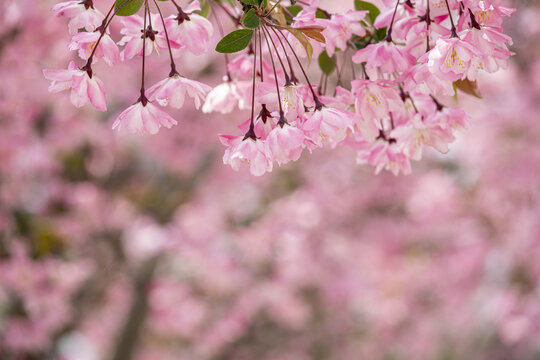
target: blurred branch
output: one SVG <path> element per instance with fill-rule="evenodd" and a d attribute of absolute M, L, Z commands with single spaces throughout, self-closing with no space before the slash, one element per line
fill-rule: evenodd
<path fill-rule="evenodd" d="M 13 27 L 0 35 L 0 58 L 2 55 L 3 51 L 5 47 L 14 41 L 21 32 L 20 28 L 17 25 Z"/>
<path fill-rule="evenodd" d="M 138 337 L 147 315 L 148 309 L 148 299 L 147 294 L 148 286 L 153 277 L 158 261 L 161 257 L 159 255 L 152 258 L 145 263 L 140 270 L 135 280 L 133 301 L 125 324 L 119 334 L 116 348 L 114 350 L 111 360 L 128 360 L 132 359 Z"/>

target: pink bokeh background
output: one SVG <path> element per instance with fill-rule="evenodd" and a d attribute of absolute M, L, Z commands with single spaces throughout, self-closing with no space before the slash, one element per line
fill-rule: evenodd
<path fill-rule="evenodd" d="M 66 94 L 49 95 L 42 68 L 61 68 L 77 55 L 68 51 L 67 23 L 49 14 L 53 0 L 0 2 L 0 359 L 124 360 L 363 359 L 372 360 L 429 359 L 540 360 L 540 43 L 540 6 L 536 1 L 516 0 L 510 4 L 519 10 L 505 23 L 517 53 L 507 70 L 479 80 L 482 100 L 460 95 L 458 104 L 472 114 L 472 128 L 462 134 L 446 156 L 430 151 L 409 176 L 374 175 L 371 167 L 356 166 L 354 153 L 348 149 L 318 150 L 261 178 L 254 178 L 244 169 L 237 173 L 221 163 L 222 147 L 216 135 L 234 129 L 240 115 L 203 115 L 190 105 L 173 114 L 180 124 L 155 136 L 138 137 L 118 134 L 110 129 L 116 115 L 137 98 L 139 71 L 137 60 L 111 68 L 101 63 L 95 66 L 108 87 L 109 111 L 102 115 L 89 106 L 75 110 Z M 182 72 L 214 86 L 222 80 L 222 58 L 212 55 L 182 57 Z M 150 84 L 168 72 L 166 54 L 151 58 Z M 331 6 L 347 7 L 350 2 L 340 1 Z M 99 0 L 96 6 L 106 8 L 106 1 Z"/>

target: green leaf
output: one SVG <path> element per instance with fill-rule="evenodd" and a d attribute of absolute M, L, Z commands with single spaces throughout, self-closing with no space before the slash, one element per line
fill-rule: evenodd
<path fill-rule="evenodd" d="M 316 12 L 316 18 L 323 19 L 329 19 L 329 18 L 326 13 L 321 10 L 322 9 L 317 9 Z"/>
<path fill-rule="evenodd" d="M 298 16 L 297 15 L 303 8 L 301 6 L 297 5 L 292 5 L 285 8 L 294 16 Z"/>
<path fill-rule="evenodd" d="M 203 17 L 208 18 L 209 14 L 210 14 L 211 8 L 210 3 L 207 1 L 202 1 L 200 2 L 201 8 L 201 10 L 195 11 L 195 13 Z M 159 0 L 162 1 L 168 1 L 166 0 Z"/>
<path fill-rule="evenodd" d="M 380 10 L 374 5 L 372 3 L 360 0 L 354 0 L 355 10 L 360 11 L 369 11 L 368 15 L 367 16 L 370 20 L 372 24 L 376 21 L 375 20 L 380 13 Z"/>
<path fill-rule="evenodd" d="M 139 10 L 142 6 L 144 2 L 144 0 L 116 0 L 115 5 L 115 12 L 118 8 L 119 9 L 116 14 L 119 16 L 129 16 L 133 15 L 139 11 Z"/>
<path fill-rule="evenodd" d="M 249 5 L 257 6 L 259 5 L 257 0 L 239 0 L 243 3 Z"/>
<path fill-rule="evenodd" d="M 336 59 L 335 55 L 331 57 L 329 57 L 325 50 L 320 55 L 318 59 L 319 66 L 323 72 L 327 75 L 331 75 L 334 70 L 335 70 L 336 64 Z"/>
<path fill-rule="evenodd" d="M 260 26 L 260 22 L 256 12 L 255 9 L 252 8 L 242 16 L 242 24 L 247 28 L 251 29 L 255 29 L 259 27 Z"/>
<path fill-rule="evenodd" d="M 240 29 L 230 33 L 220 40 L 216 47 L 216 51 L 222 53 L 234 53 L 242 50 L 246 48 L 249 44 L 252 38 L 254 31 L 250 29 Z"/>

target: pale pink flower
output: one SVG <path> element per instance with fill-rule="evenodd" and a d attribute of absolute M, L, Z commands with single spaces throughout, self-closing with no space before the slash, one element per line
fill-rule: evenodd
<path fill-rule="evenodd" d="M 376 44 L 371 44 L 364 48 L 365 49 L 358 50 L 352 59 L 355 63 L 366 63 L 365 67 L 368 74 L 371 79 L 378 79 L 378 70 L 385 74 L 392 74 L 396 72 L 402 73 L 409 69 L 416 61 L 414 57 L 406 52 L 397 47 L 394 43 L 387 41 L 383 41 Z"/>
<path fill-rule="evenodd" d="M 243 92 L 238 81 L 227 81 L 212 89 L 207 95 L 205 102 L 202 108 L 203 113 L 219 112 L 224 114 L 232 112 L 239 104 L 239 103 L 243 98 Z"/>
<path fill-rule="evenodd" d="M 279 165 L 288 163 L 290 161 L 294 161 L 298 160 L 304 147 L 304 135 L 303 131 L 286 123 L 282 126 L 278 124 L 268 135 L 266 138 L 266 144 L 272 157 Z"/>
<path fill-rule="evenodd" d="M 185 10 L 180 12 L 177 16 L 170 16 L 165 21 L 170 40 L 175 42 L 184 46 L 191 52 L 196 55 L 200 55 L 208 51 L 210 46 L 210 40 L 213 33 L 213 26 L 207 19 L 193 12 L 200 9 L 199 1 L 193 1 Z"/>
<path fill-rule="evenodd" d="M 419 60 L 427 63 L 430 71 L 442 79 L 453 82 L 462 79 L 468 78 L 474 80 L 479 69 L 481 60 L 479 51 L 470 44 L 455 37 L 445 39 L 439 38 L 434 47 Z"/>
<path fill-rule="evenodd" d="M 166 106 L 170 104 L 173 107 L 178 109 L 183 106 L 186 94 L 194 100 L 196 109 L 199 109 L 208 92 L 211 90 L 211 87 L 200 82 L 186 78 L 177 74 L 176 74 L 155 84 L 147 90 L 148 98 L 152 101 L 156 100 L 161 106 Z"/>
<path fill-rule="evenodd" d="M 439 94 L 452 96 L 455 92 L 451 82 L 440 78 L 430 71 L 426 63 L 418 64 L 411 68 L 404 81 L 404 89 L 407 91 L 417 91 L 426 94 Z"/>
<path fill-rule="evenodd" d="M 79 57 L 84 60 L 88 60 L 101 34 L 98 30 L 93 32 L 80 32 L 74 35 L 70 44 L 69 45 L 69 50 L 78 50 Z M 120 52 L 116 44 L 108 34 L 103 34 L 103 36 L 99 42 L 98 47 L 95 52 L 93 58 L 98 59 L 102 58 L 110 67 L 120 61 Z"/>
<path fill-rule="evenodd" d="M 251 138 L 243 138 L 235 136 L 224 135 L 220 135 L 220 140 L 227 148 L 224 153 L 223 160 L 224 164 L 230 165 L 234 170 L 238 171 L 242 164 L 249 164 L 251 174 L 255 176 L 262 176 L 265 172 L 272 172 L 273 164 L 270 158 L 267 154 L 267 150 L 265 144 L 260 140 L 255 140 Z"/>
<path fill-rule="evenodd" d="M 152 28 L 147 21 L 147 28 L 145 31 L 146 41 L 144 41 L 141 30 L 143 30 L 144 24 L 144 18 L 138 15 L 134 15 L 126 17 L 121 20 L 123 27 L 120 32 L 123 36 L 118 45 L 125 46 L 121 54 L 121 60 L 125 61 L 137 56 L 142 56 L 143 52 L 143 41 L 145 44 L 145 56 L 150 55 L 154 50 L 159 53 L 160 50 L 168 49 L 167 41 L 161 20 L 158 14 L 151 14 L 151 20 Z M 173 39 L 169 38 L 169 43 L 172 49 L 177 49 L 182 48 L 180 44 L 176 43 Z"/>
<path fill-rule="evenodd" d="M 344 140 L 348 133 L 353 132 L 353 121 L 354 115 L 346 111 L 328 107 L 323 107 L 319 110 L 315 110 L 313 114 L 306 120 L 302 126 L 302 128 L 308 137 L 319 146 L 322 146 L 325 141 L 329 141 L 332 147 L 334 147 L 339 143 Z"/>
<path fill-rule="evenodd" d="M 396 139 L 400 147 L 402 148 L 405 155 L 414 160 L 420 160 L 422 156 L 422 150 L 424 145 L 430 146 L 444 154 L 448 152 L 448 145 L 455 140 L 450 127 L 442 127 L 437 118 L 431 118 L 423 119 L 420 115 L 416 115 L 411 120 L 409 124 L 397 127 L 391 132 L 391 136 Z"/>
<path fill-rule="evenodd" d="M 472 28 L 463 32 L 462 39 L 476 48 L 481 53 L 481 62 L 479 66 L 482 69 L 492 73 L 502 68 L 506 68 L 506 61 L 513 53 L 507 49 L 507 44 L 512 45 L 512 39 L 495 28 L 481 26 L 480 29 Z"/>
<path fill-rule="evenodd" d="M 77 107 L 81 107 L 89 101 L 100 111 L 107 111 L 106 100 L 106 94 L 103 82 L 92 73 L 92 70 L 80 70 L 72 60 L 66 70 L 43 70 L 44 77 L 52 82 L 47 91 L 54 93 L 66 90 L 71 89 L 70 99 L 73 105 Z"/>
<path fill-rule="evenodd" d="M 395 142 L 390 142 L 381 139 L 373 143 L 361 143 L 362 147 L 357 147 L 357 163 L 362 164 L 368 163 L 375 166 L 375 173 L 377 174 L 384 169 L 390 171 L 396 176 L 401 172 L 404 174 L 411 174 L 411 169 L 410 162 L 408 158 L 397 146 Z"/>
<path fill-rule="evenodd" d="M 355 94 L 355 110 L 365 118 L 380 119 L 388 117 L 391 111 L 401 111 L 403 107 L 403 102 L 401 99 L 394 83 L 389 81 L 379 80 L 375 81 L 365 80 L 355 80 L 351 82 L 353 96 Z"/>
<path fill-rule="evenodd" d="M 130 133 L 135 133 L 140 135 L 149 134 L 156 134 L 162 125 L 163 126 L 170 129 L 173 125 L 177 125 L 177 121 L 161 109 L 145 99 L 139 101 L 122 112 L 117 118 L 113 124 L 112 128 L 121 131 L 126 131 Z"/>
<path fill-rule="evenodd" d="M 335 14 L 330 17 L 332 18 L 324 22 L 325 29 L 322 33 L 324 36 L 326 41 L 325 45 L 325 49 L 329 56 L 333 56 L 336 48 L 343 50 L 347 49 L 347 42 L 353 34 L 362 37 L 366 34 L 366 31 L 360 22 L 366 17 L 367 11 L 358 11 L 350 10 L 342 14 Z"/>
<path fill-rule="evenodd" d="M 56 4 L 52 9 L 56 17 L 66 17 L 71 18 L 68 26 L 70 34 L 76 34 L 81 27 L 90 32 L 99 27 L 104 19 L 104 15 L 99 10 L 95 9 L 91 1 L 85 1 L 75 0 L 73 1 L 69 1 Z"/>

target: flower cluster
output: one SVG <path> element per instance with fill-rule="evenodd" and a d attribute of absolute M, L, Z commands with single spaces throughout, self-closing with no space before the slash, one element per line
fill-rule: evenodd
<path fill-rule="evenodd" d="M 57 92 L 70 89 L 70 98 L 73 105 L 79 108 L 89 102 L 101 111 L 107 111 L 105 87 L 103 83 L 94 73 L 92 65 L 101 59 L 110 66 L 137 57 L 142 58 L 142 74 L 140 95 L 135 103 L 121 113 L 113 124 L 113 128 L 139 134 L 156 134 L 162 126 L 169 128 L 177 124 L 176 120 L 155 105 L 168 106 L 178 109 L 183 106 L 186 95 L 192 98 L 198 108 L 210 89 L 207 85 L 180 75 L 174 59 L 185 50 L 199 56 L 209 49 L 213 26 L 207 19 L 197 14 L 201 9 L 199 2 L 195 1 L 184 9 L 174 2 L 177 13 L 165 18 L 162 13 L 157 1 L 153 2 L 158 13 L 151 13 L 149 0 L 144 2 L 144 17 L 134 14 L 132 0 L 116 1 L 112 6 L 106 16 L 96 9 L 92 0 L 72 0 L 55 5 L 52 10 L 56 16 L 70 18 L 69 31 L 73 36 L 68 49 L 78 52 L 79 57 L 87 62 L 80 69 L 72 60 L 67 70 L 44 70 L 44 76 L 52 81 L 49 92 Z M 167 78 L 146 89 L 145 84 L 145 58 L 154 52 L 158 53 L 167 50 L 170 56 L 171 69 Z M 116 15 L 126 16 L 120 20 L 123 26 L 119 33 L 124 36 L 116 43 L 110 36 L 109 25 Z"/>
<path fill-rule="evenodd" d="M 165 19 L 155 0 L 158 14 L 151 13 L 148 0 L 144 0 L 144 17 L 129 13 L 122 14 L 122 5 L 132 5 L 133 0 L 117 1 L 106 16 L 95 10 L 91 0 L 62 3 L 53 8 L 56 15 L 70 17 L 70 32 L 74 33 L 70 49 L 79 51 L 79 56 L 88 62 L 79 69 L 73 63 L 64 71 L 45 71 L 45 76 L 53 82 L 49 90 L 54 92 L 71 88 L 71 100 L 76 107 L 89 101 L 100 110 L 106 110 L 104 85 L 92 72 L 92 63 L 101 58 L 110 65 L 142 55 L 143 77 L 138 101 L 119 115 L 112 128 L 143 134 L 156 134 L 161 126 L 170 127 L 178 123 L 155 105 L 181 108 L 187 93 L 204 112 L 232 113 L 235 109 L 251 110 L 251 115 L 239 125 L 242 134 L 219 136 L 226 148 L 223 161 L 238 170 L 245 162 L 254 176 L 272 171 L 275 162 L 279 165 L 298 160 L 302 152 L 325 146 L 348 146 L 356 151 L 358 163 L 372 164 L 378 171 L 385 169 L 397 174 L 411 172 L 410 160 L 420 160 L 425 146 L 446 154 L 457 132 L 468 127 L 470 119 L 465 111 L 451 107 L 452 98 L 458 89 L 478 96 L 476 81 L 480 72 L 493 73 L 504 67 L 512 52 L 507 48 L 513 41 L 502 31 L 502 20 L 514 10 L 502 6 L 499 0 L 385 0 L 381 11 L 368 2 L 356 1 L 354 10 L 333 14 L 319 7 L 318 1 L 302 2 L 239 0 L 237 8 L 218 1 L 207 1 L 221 30 L 223 26 L 218 18 L 231 18 L 233 26 L 242 28 L 229 33 L 217 45 L 216 50 L 226 55 L 226 74 L 223 83 L 211 88 L 199 82 L 182 77 L 176 69 L 174 57 L 185 49 L 194 54 L 201 54 L 209 48 L 213 31 L 211 22 L 203 17 L 198 1 L 191 2 L 184 10 L 172 0 L 178 13 Z M 144 83 L 145 56 L 167 49 L 172 63 L 169 77 L 146 90 Z M 132 15 L 122 19 L 122 52 L 108 35 L 108 26 L 115 14 Z M 311 82 L 307 67 L 316 56 L 322 73 L 319 85 Z M 226 54 L 239 53 L 232 59 Z"/>

